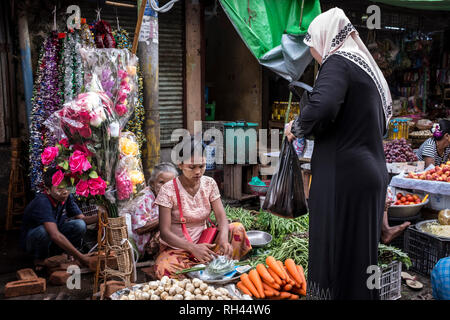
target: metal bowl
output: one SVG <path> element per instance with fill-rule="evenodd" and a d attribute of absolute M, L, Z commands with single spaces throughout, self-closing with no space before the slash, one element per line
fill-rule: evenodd
<path fill-rule="evenodd" d="M 439 224 L 438 220 L 437 219 L 433 219 L 431 220 L 427 220 L 419 222 L 415 225 L 415 228 L 419 231 L 427 234 L 431 236 L 439 239 L 448 241 L 450 239 L 449 237 L 439 236 L 430 232 L 428 232 L 427 227 L 430 224 Z"/>
<path fill-rule="evenodd" d="M 422 208 L 424 206 L 429 202 L 429 198 L 423 203 L 411 205 L 392 205 L 388 210 L 388 216 L 393 217 L 402 217 L 400 218 L 409 217 L 413 217 L 418 214 L 418 213 Z"/>
<path fill-rule="evenodd" d="M 272 236 L 268 233 L 261 231 L 255 230 L 251 230 L 246 232 L 249 239 L 250 243 L 252 247 L 257 248 L 263 247 L 269 244 L 272 240 Z"/>

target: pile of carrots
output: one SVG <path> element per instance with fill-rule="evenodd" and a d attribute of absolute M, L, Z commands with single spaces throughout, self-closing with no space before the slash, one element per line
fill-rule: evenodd
<path fill-rule="evenodd" d="M 293 259 L 286 259 L 284 263 L 269 255 L 266 259 L 267 268 L 264 264 L 258 264 L 255 269 L 251 270 L 247 273 L 242 274 L 239 281 L 236 286 L 243 293 L 255 298 L 264 299 L 263 298 L 280 300 L 284 299 L 297 300 L 302 296 L 306 296 L 306 281 L 302 265 L 296 265 Z"/>

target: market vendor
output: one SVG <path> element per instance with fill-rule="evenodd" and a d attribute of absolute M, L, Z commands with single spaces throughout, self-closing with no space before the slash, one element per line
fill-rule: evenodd
<path fill-rule="evenodd" d="M 210 262 L 217 253 L 238 260 L 252 249 L 244 228 L 241 223 L 228 223 L 218 187 L 214 179 L 204 175 L 206 167 L 206 160 L 203 154 L 204 147 L 203 142 L 192 139 L 184 143 L 181 155 L 184 159 L 178 166 L 182 174 L 177 178 L 163 185 L 157 196 L 156 203 L 159 207 L 161 250 L 155 264 L 156 274 L 159 279 L 166 275 L 171 277 L 184 278 L 184 275 L 175 275 L 176 271 L 191 267 L 196 264 Z M 215 239 L 215 243 L 207 244 L 198 242 L 209 218 L 212 209 L 217 222 L 218 233 Z M 177 198 L 177 188 L 181 206 L 182 219 L 180 219 L 180 210 Z M 194 155 L 194 150 L 201 150 L 203 153 Z M 184 150 L 190 153 L 183 157 Z"/>
<path fill-rule="evenodd" d="M 425 169 L 431 164 L 435 166 L 439 166 L 443 163 L 445 163 L 449 160 L 450 150 L 450 120 L 440 120 L 439 123 L 434 125 L 432 129 L 433 136 L 425 141 L 419 148 L 416 153 L 419 161 L 425 161 Z"/>
<path fill-rule="evenodd" d="M 153 168 L 149 182 L 149 186 L 142 191 L 143 197 L 139 197 L 135 200 L 137 205 L 132 207 L 131 217 L 132 227 L 132 234 L 130 235 L 136 246 L 141 257 L 142 257 L 146 254 L 150 256 L 158 255 L 160 243 L 159 218 L 159 207 L 155 204 L 155 199 L 161 188 L 165 183 L 174 179 L 178 174 L 177 168 L 171 163 L 160 163 Z"/>
<path fill-rule="evenodd" d="M 80 209 L 68 189 L 52 185 L 52 178 L 56 171 L 56 168 L 49 168 L 43 175 L 43 180 L 45 187 L 45 191 L 36 195 L 26 208 L 23 217 L 21 235 L 20 239 L 22 248 L 30 255 L 34 258 L 35 267 L 42 267 L 44 259 L 54 255 L 60 254 L 64 251 L 75 258 L 83 264 L 89 267 L 89 262 L 88 257 L 80 252 L 77 248 L 81 247 L 82 239 L 86 231 L 86 224 L 96 223 L 97 219 L 96 215 L 87 217 L 83 215 Z"/>

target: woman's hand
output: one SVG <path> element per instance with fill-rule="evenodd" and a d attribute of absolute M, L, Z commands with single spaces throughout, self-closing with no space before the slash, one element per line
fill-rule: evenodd
<path fill-rule="evenodd" d="M 219 250 L 218 252 L 220 255 L 224 255 L 231 259 L 233 252 L 233 250 L 231 244 L 227 241 L 220 241 L 218 242 Z"/>
<path fill-rule="evenodd" d="M 212 249 L 217 245 L 215 244 L 210 244 L 203 243 L 199 244 L 194 244 L 190 250 L 191 253 L 199 262 L 204 263 L 211 261 L 216 254 Z"/>
<path fill-rule="evenodd" d="M 295 137 L 291 132 L 292 125 L 294 120 L 292 120 L 292 122 L 291 120 L 285 130 L 285 135 L 287 138 L 290 143 L 294 138 L 295 140 Z"/>

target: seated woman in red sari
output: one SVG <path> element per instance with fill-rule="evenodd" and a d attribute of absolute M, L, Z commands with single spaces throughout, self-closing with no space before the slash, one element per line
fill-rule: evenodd
<path fill-rule="evenodd" d="M 194 150 L 204 150 L 203 142 L 191 139 L 183 149 L 190 152 L 190 157 L 179 165 L 182 174 L 175 179 L 163 185 L 155 202 L 159 207 L 160 231 L 160 253 L 155 263 L 156 275 L 160 280 L 164 275 L 174 278 L 185 278 L 182 274 L 176 276 L 176 272 L 200 263 L 208 263 L 218 254 L 227 256 L 237 261 L 252 249 L 244 228 L 241 223 L 228 223 L 225 211 L 221 201 L 220 193 L 214 179 L 204 175 L 207 160 L 201 155 L 194 158 Z M 212 209 L 216 218 L 218 231 L 214 244 L 198 243 L 202 233 L 207 227 L 207 222 Z M 176 191 L 176 187 L 178 191 L 183 219 L 180 219 L 180 213 Z M 185 227 L 181 227 L 183 220 Z"/>

